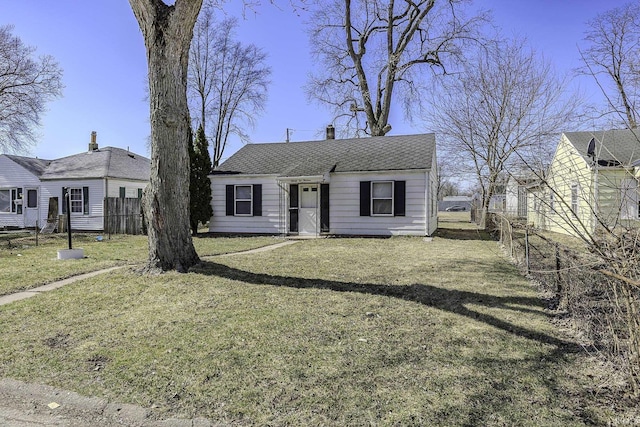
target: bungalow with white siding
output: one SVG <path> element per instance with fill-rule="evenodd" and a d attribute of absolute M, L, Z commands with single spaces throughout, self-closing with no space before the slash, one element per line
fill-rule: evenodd
<path fill-rule="evenodd" d="M 303 236 L 340 235 L 383 236 L 401 235 L 431 236 L 437 228 L 437 201 L 435 134 L 388 136 L 307 142 L 247 144 L 211 173 L 213 216 L 208 230 L 213 233 L 232 234 L 298 235 Z"/>
<path fill-rule="evenodd" d="M 150 165 L 149 159 L 123 149 L 112 147 L 98 148 L 95 131 L 87 152 L 53 160 L 47 160 L 4 154 L 0 155 L 0 228 L 26 228 L 43 227 L 52 216 L 56 217 L 67 213 L 64 195 L 67 190 L 70 195 L 71 229 L 81 231 L 103 231 L 105 222 L 104 202 L 108 198 L 141 198 L 143 189 L 149 181 Z"/>

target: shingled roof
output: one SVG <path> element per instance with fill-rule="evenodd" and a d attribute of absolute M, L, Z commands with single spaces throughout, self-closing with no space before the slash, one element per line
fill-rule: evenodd
<path fill-rule="evenodd" d="M 46 160 L 35 158 L 27 157 L 12 155 L 6 155 L 6 157 L 10 159 L 15 163 L 26 169 L 34 175 L 40 177 L 44 172 L 47 167 L 51 162 L 50 160 Z"/>
<path fill-rule="evenodd" d="M 44 180 L 69 179 L 90 179 L 113 178 L 139 180 L 148 180 L 150 172 L 150 160 L 144 157 L 119 148 L 111 147 L 107 147 L 74 155 L 51 161 L 42 174 L 40 178 Z"/>
<path fill-rule="evenodd" d="M 565 132 L 564 134 L 578 152 L 587 162 L 591 163 L 591 158 L 588 154 L 588 149 L 592 137 L 595 141 L 595 148 L 596 158 L 601 161 L 614 161 L 619 163 L 624 166 L 628 166 L 632 165 L 640 160 L 640 131 L 626 129 L 624 130 L 592 131 L 574 132 Z"/>
<path fill-rule="evenodd" d="M 47 160 L 11 155 L 4 155 L 17 164 L 23 167 L 42 180 L 75 179 L 93 179 L 112 178 L 148 181 L 150 174 L 150 159 L 119 148 L 111 147 L 106 147 L 54 160 Z"/>
<path fill-rule="evenodd" d="M 345 172 L 430 169 L 435 151 L 435 134 L 421 134 L 417 135 L 390 136 L 302 142 L 280 143 L 247 144 L 212 172 L 216 174 L 276 175 L 282 177 L 317 176 L 330 172 Z"/>

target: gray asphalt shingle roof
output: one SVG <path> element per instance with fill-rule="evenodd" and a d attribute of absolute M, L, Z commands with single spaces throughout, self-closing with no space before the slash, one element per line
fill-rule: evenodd
<path fill-rule="evenodd" d="M 150 172 L 150 162 L 147 158 L 120 148 L 106 147 L 100 149 L 53 160 L 45 160 L 19 156 L 7 155 L 13 161 L 31 172 L 36 176 L 43 180 L 72 179 L 92 179 L 111 178 L 141 180 L 149 180 Z"/>
<path fill-rule="evenodd" d="M 640 132 L 632 130 L 627 129 L 623 130 L 594 131 L 572 132 L 565 132 L 564 134 L 580 154 L 586 161 L 590 162 L 591 160 L 587 153 L 589 144 L 593 137 L 596 142 L 595 147 L 596 157 L 600 160 L 615 160 L 626 166 L 632 165 L 640 159 Z"/>
<path fill-rule="evenodd" d="M 318 176 L 330 172 L 349 172 L 395 170 L 430 169 L 435 151 L 435 134 L 420 134 L 416 135 L 390 136 L 284 143 L 247 144 L 212 172 L 221 174 L 232 173 L 259 175 L 276 175 L 284 177 L 307 176 Z"/>
<path fill-rule="evenodd" d="M 27 157 L 12 155 L 6 155 L 6 157 L 10 159 L 17 164 L 21 166 L 39 178 L 43 174 L 46 168 L 51 162 L 50 160 L 46 160 L 35 158 Z"/>

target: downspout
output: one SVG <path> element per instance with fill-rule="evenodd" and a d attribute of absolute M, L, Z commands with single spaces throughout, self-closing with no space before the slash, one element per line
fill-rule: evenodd
<path fill-rule="evenodd" d="M 425 216 L 426 214 L 425 221 L 425 231 L 424 236 L 430 236 L 431 214 L 430 203 L 431 205 L 431 197 L 433 197 L 432 192 L 430 186 L 430 171 L 425 173 Z"/>
<path fill-rule="evenodd" d="M 108 204 L 108 179 L 105 175 L 104 184 L 104 192 L 103 215 L 103 233 L 108 232 L 109 238 L 110 240 L 110 230 L 108 230 L 108 211 L 109 213 Z"/>

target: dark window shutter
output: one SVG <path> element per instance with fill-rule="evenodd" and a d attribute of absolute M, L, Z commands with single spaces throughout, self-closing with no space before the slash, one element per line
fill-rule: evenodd
<path fill-rule="evenodd" d="M 289 193 L 290 203 L 290 207 L 293 208 L 298 208 L 299 206 L 299 188 L 298 184 L 291 184 L 290 187 Z"/>
<path fill-rule="evenodd" d="M 141 199 L 143 194 L 143 189 L 139 188 L 137 191 L 138 195 L 138 199 Z"/>
<path fill-rule="evenodd" d="M 329 184 L 321 184 L 320 203 L 320 214 L 321 232 L 330 232 L 329 217 Z"/>
<path fill-rule="evenodd" d="M 406 208 L 406 181 L 394 181 L 394 216 L 405 216 Z"/>
<path fill-rule="evenodd" d="M 371 216 L 371 181 L 360 181 L 360 216 Z"/>
<path fill-rule="evenodd" d="M 233 216 L 235 211 L 234 208 L 234 185 L 226 185 L 226 215 L 229 216 Z"/>
<path fill-rule="evenodd" d="M 66 187 L 62 187 L 62 197 L 61 201 L 62 209 L 62 213 L 63 215 L 67 213 L 67 196 L 66 198 L 67 193 L 67 189 Z"/>
<path fill-rule="evenodd" d="M 24 200 L 25 198 L 23 194 L 23 189 L 21 188 L 17 188 L 17 192 L 16 197 L 18 199 L 22 199 L 24 204 Z M 23 205 L 22 204 L 18 204 L 16 207 L 16 213 L 18 214 L 22 214 Z"/>
<path fill-rule="evenodd" d="M 254 184 L 253 187 L 253 216 L 262 216 L 262 185 L 260 184 Z"/>
<path fill-rule="evenodd" d="M 83 190 L 83 214 L 88 216 L 89 212 L 89 187 L 83 187 L 82 192 Z"/>
<path fill-rule="evenodd" d="M 126 197 L 126 188 L 124 187 L 119 187 L 119 197 L 123 199 Z"/>

